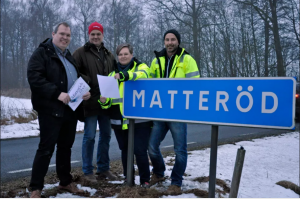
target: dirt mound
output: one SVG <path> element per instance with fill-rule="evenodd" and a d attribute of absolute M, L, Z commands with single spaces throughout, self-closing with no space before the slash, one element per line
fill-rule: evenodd
<path fill-rule="evenodd" d="M 230 193 L 230 189 L 227 185 L 225 181 L 220 179 L 216 178 L 216 184 L 221 187 L 223 188 L 223 190 L 217 189 L 216 190 L 217 193 L 222 194 L 224 195 L 228 193 L 228 194 Z M 197 181 L 201 183 L 204 182 L 208 182 L 209 180 L 209 176 L 202 176 L 204 177 L 199 177 L 194 179 L 194 181 Z"/>
<path fill-rule="evenodd" d="M 300 187 L 293 183 L 292 182 L 283 180 L 284 181 L 280 181 L 276 183 L 276 184 L 281 186 L 287 189 L 290 189 L 299 195 L 300 195 Z"/>

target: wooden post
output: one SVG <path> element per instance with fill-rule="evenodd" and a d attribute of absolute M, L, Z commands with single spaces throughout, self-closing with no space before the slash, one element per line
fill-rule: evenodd
<path fill-rule="evenodd" d="M 230 192 L 229 197 L 230 198 L 237 198 L 240 181 L 241 176 L 243 167 L 244 159 L 246 150 L 241 146 L 237 151 L 236 161 L 235 164 L 234 171 L 232 179 Z"/>

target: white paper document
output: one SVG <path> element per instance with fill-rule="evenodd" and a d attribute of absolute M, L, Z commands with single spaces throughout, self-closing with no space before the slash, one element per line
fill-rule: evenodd
<path fill-rule="evenodd" d="M 90 87 L 80 76 L 74 83 L 70 90 L 68 91 L 69 97 L 70 95 L 71 100 L 68 104 L 74 112 L 76 109 L 80 104 L 83 101 L 82 96 L 87 93 L 90 89 Z"/>
<path fill-rule="evenodd" d="M 109 76 L 107 76 L 97 75 L 99 86 L 100 92 L 102 97 L 111 98 L 120 98 L 119 90 L 118 85 L 118 80 L 113 77 Z"/>

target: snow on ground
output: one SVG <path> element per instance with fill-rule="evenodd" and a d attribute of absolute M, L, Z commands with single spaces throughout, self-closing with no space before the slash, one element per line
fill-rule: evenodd
<path fill-rule="evenodd" d="M 290 189 L 286 189 L 276 184 L 277 181 L 286 180 L 292 182 L 299 186 L 299 132 L 293 132 L 274 137 L 268 137 L 257 139 L 250 141 L 242 141 L 235 144 L 227 144 L 218 147 L 217 172 L 217 178 L 226 182 L 229 187 L 231 182 L 234 168 L 237 151 L 242 145 L 246 151 L 243 170 L 238 195 L 239 198 L 300 198 L 297 194 Z M 183 191 L 197 188 L 203 190 L 208 190 L 208 182 L 204 183 L 200 183 L 192 180 L 198 177 L 208 176 L 209 172 L 210 148 L 201 150 L 189 151 L 186 173 L 189 177 L 184 177 L 182 188 Z M 165 198 L 196 198 L 195 194 L 182 194 L 178 196 L 162 196 Z M 160 190 L 165 189 L 172 183 L 168 179 L 160 186 L 152 186 L 151 188 Z M 56 195 L 56 198 L 73 198 L 78 196 L 67 193 Z M 170 176 L 171 172 L 172 166 L 166 165 L 166 176 Z M 85 188 L 91 195 L 95 193 L 94 189 Z M 174 156 L 169 156 L 165 158 L 165 163 L 169 162 Z M 135 183 L 139 185 L 139 177 L 135 176 Z M 120 184 L 123 181 L 113 181 L 109 183 Z M 227 194 L 220 196 L 227 198 L 230 196 Z M 53 187 L 53 185 L 45 185 L 45 187 Z M 216 189 L 223 189 L 216 185 Z"/>
<path fill-rule="evenodd" d="M 23 115 L 24 116 L 28 115 L 33 111 L 32 108 L 31 100 L 29 99 L 25 99 L 13 98 L 1 96 L 1 119 L 5 118 L 10 119 L 12 115 L 13 116 Z M 19 123 L 12 123 L 8 125 L 1 125 L 1 134 L 0 139 L 18 138 L 34 136 L 39 136 L 39 129 L 38 120 L 32 120 L 31 122 L 18 124 Z M 77 127 L 77 131 L 83 131 L 84 127 L 84 123 L 79 121 L 78 120 Z M 99 127 L 96 128 L 99 130 Z"/>
<path fill-rule="evenodd" d="M 1 118 L 9 118 L 12 116 L 25 115 L 32 111 L 32 107 L 31 100 L 29 99 L 13 98 L 9 97 L 1 96 Z"/>
<path fill-rule="evenodd" d="M 234 145 L 232 144 L 223 145 L 218 147 L 217 172 L 217 178 L 225 181 L 230 188 L 237 151 L 242 145 L 246 151 L 245 160 L 238 195 L 239 198 L 299 198 L 299 195 L 289 189 L 286 189 L 276 184 L 277 181 L 286 180 L 292 182 L 299 186 L 299 132 L 293 132 L 274 137 L 268 137 L 246 141 L 239 142 Z M 209 176 L 210 147 L 206 149 L 193 151 L 189 152 L 187 167 L 186 171 L 187 177 L 184 177 L 182 188 L 183 191 L 196 188 L 204 190 L 208 190 L 208 182 L 204 183 L 193 181 L 194 178 Z M 28 123 L 19 124 L 1 125 L 1 139 L 34 136 L 39 135 L 39 131 L 38 120 L 34 120 Z M 1 118 L 21 114 L 28 114 L 32 109 L 31 103 L 29 99 L 18 99 L 5 97 L 1 96 Z M 56 195 L 56 198 L 73 198 L 78 196 L 66 193 Z M 165 176 L 171 176 L 171 171 L 173 166 L 166 165 Z M 97 191 L 89 187 L 77 186 L 90 192 L 91 196 Z M 193 194 L 183 194 L 176 197 L 183 198 L 188 198 L 197 197 Z M 164 190 L 171 184 L 170 180 L 166 180 L 163 184 Z M 77 131 L 83 130 L 83 123 L 78 121 Z M 166 163 L 173 159 L 173 156 L 169 156 L 164 159 Z M 52 185 L 45 185 L 45 189 L 57 186 L 57 184 Z M 139 177 L 136 176 L 135 183 L 139 185 Z M 159 189 L 163 189 L 154 185 L 152 188 Z M 164 196 L 174 198 L 175 196 Z M 221 196 L 228 197 L 228 194 Z M 119 181 L 113 183 L 123 183 Z M 221 189 L 220 187 L 215 187 Z"/>

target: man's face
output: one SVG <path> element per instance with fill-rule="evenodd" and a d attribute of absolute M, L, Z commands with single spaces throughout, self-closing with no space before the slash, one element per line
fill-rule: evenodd
<path fill-rule="evenodd" d="M 179 45 L 179 43 L 176 37 L 173 33 L 170 33 L 166 34 L 164 41 L 164 44 L 168 53 L 172 53 L 172 54 L 176 52 Z"/>
<path fill-rule="evenodd" d="M 94 30 L 90 32 L 89 37 L 89 42 L 92 43 L 97 46 L 100 46 L 103 41 L 104 36 L 103 35 L 101 31 L 97 30 Z"/>
<path fill-rule="evenodd" d="M 66 49 L 70 42 L 71 38 L 71 32 L 70 27 L 67 27 L 63 25 L 60 25 L 58 28 L 57 33 L 52 32 L 52 38 L 53 44 L 63 51 Z"/>

